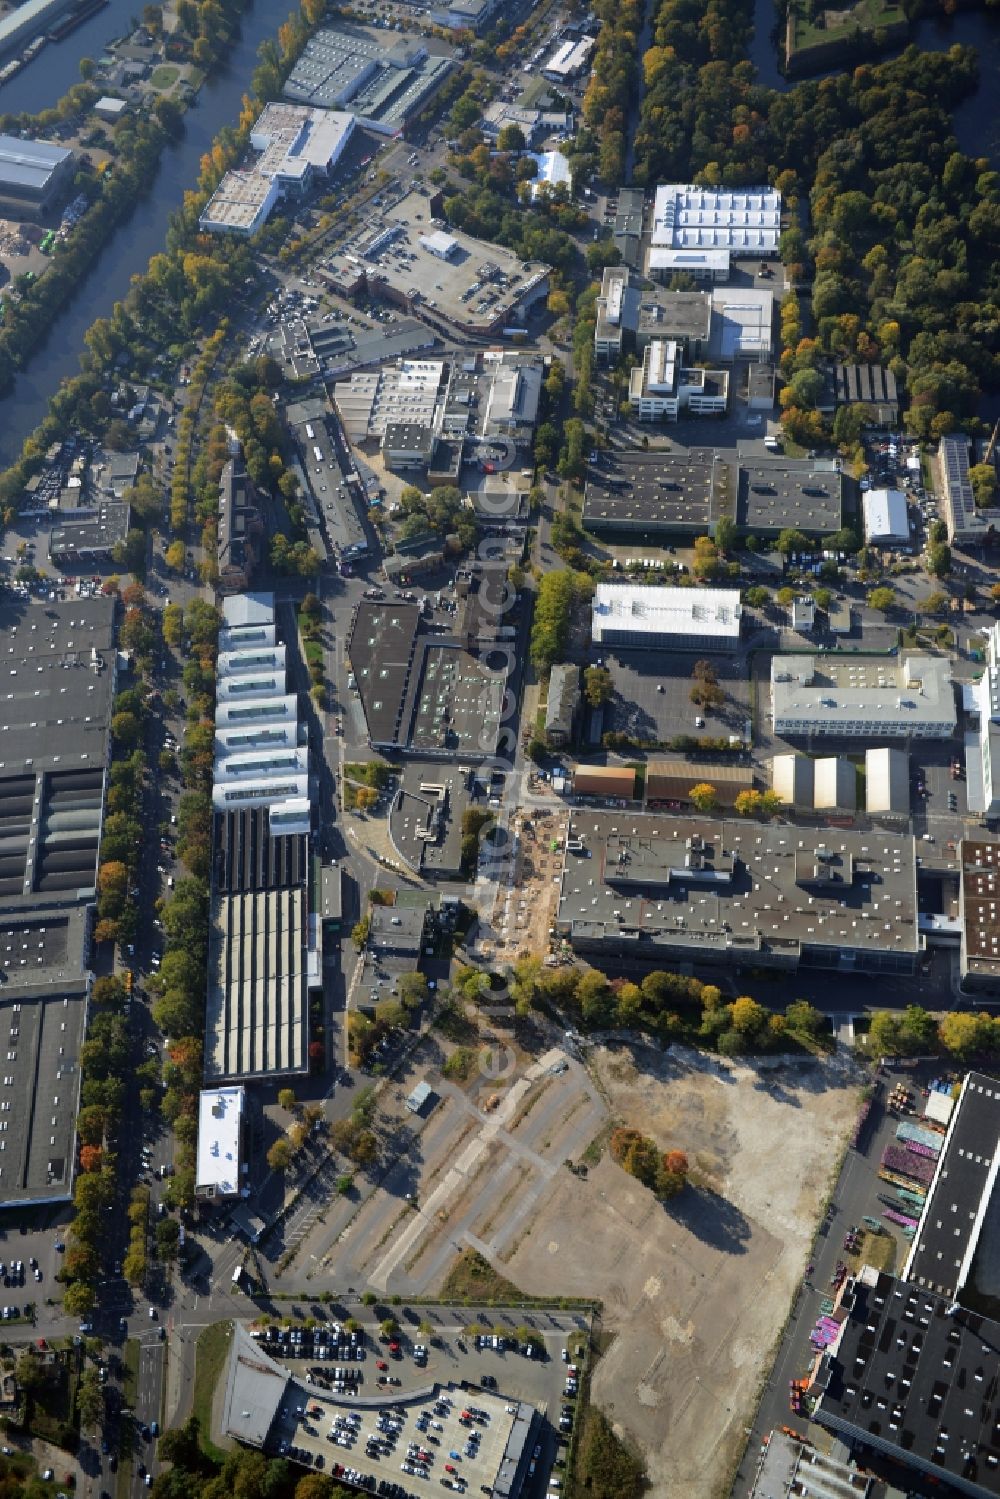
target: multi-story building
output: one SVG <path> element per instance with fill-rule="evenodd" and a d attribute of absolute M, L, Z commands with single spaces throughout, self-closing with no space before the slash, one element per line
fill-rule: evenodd
<path fill-rule="evenodd" d="M 629 403 L 637 419 L 645 421 L 676 420 L 683 410 L 695 416 L 724 415 L 728 401 L 729 377 L 726 371 L 682 367 L 679 344 L 674 339 L 652 339 L 643 351 L 642 364 L 631 371 L 629 386 Z"/>
<path fill-rule="evenodd" d="M 957 717 L 949 664 L 944 658 L 913 655 L 897 660 L 857 661 L 839 658 L 831 652 L 811 656 L 777 655 L 772 658 L 771 675 L 772 716 L 775 735 L 794 737 L 812 737 L 934 739 L 948 738 L 954 733 Z"/>

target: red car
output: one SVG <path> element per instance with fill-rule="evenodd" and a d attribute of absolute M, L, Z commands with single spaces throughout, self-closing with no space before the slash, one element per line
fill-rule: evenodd
<path fill-rule="evenodd" d="M 448 1473 L 455 1474 L 458 1470 L 454 1465 L 450 1464 L 444 1464 L 444 1471 Z"/>
<path fill-rule="evenodd" d="M 376 1361 L 376 1367 L 380 1370 L 384 1371 L 388 1369 L 388 1365 L 385 1360 L 380 1359 Z"/>

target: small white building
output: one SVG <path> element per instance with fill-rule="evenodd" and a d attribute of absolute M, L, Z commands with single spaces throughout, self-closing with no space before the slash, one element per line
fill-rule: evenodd
<path fill-rule="evenodd" d="M 435 230 L 430 233 L 418 236 L 418 241 L 422 248 L 439 259 L 446 261 L 450 260 L 455 254 L 458 248 L 458 241 L 452 236 L 441 230 Z"/>
<path fill-rule="evenodd" d="M 867 491 L 863 497 L 864 534 L 866 543 L 874 545 L 897 546 L 908 544 L 910 533 L 906 495 L 899 490 L 882 488 Z"/>
<path fill-rule="evenodd" d="M 106 120 L 114 122 L 121 118 L 128 107 L 126 100 L 106 95 L 99 98 L 93 106 L 94 113 Z"/>
<path fill-rule="evenodd" d="M 245 1105 L 245 1090 L 243 1085 L 203 1089 L 199 1096 L 198 1140 L 197 1144 L 195 1194 L 199 1199 L 216 1201 L 239 1196 L 246 1172 Z"/>
<path fill-rule="evenodd" d="M 531 198 L 537 197 L 544 187 L 555 188 L 563 185 L 569 194 L 572 189 L 572 177 L 569 161 L 561 151 L 553 150 L 540 153 L 528 153 L 537 166 L 537 174 L 531 185 Z"/>

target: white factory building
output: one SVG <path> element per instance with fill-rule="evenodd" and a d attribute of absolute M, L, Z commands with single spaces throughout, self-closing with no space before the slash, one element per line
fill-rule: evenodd
<path fill-rule="evenodd" d="M 610 583 L 598 583 L 592 603 L 592 637 L 594 644 L 608 647 L 720 651 L 735 650 L 739 643 L 742 615 L 739 590 L 701 587 L 682 588 Z"/>
<path fill-rule="evenodd" d="M 677 270 L 686 270 L 700 279 L 726 280 L 731 258 L 775 258 L 778 254 L 781 223 L 781 194 L 767 186 L 733 190 L 667 183 L 656 188 L 648 267 L 650 275 L 665 280 Z"/>
<path fill-rule="evenodd" d="M 865 541 L 869 544 L 890 546 L 907 544 L 911 540 L 906 495 L 899 490 L 882 488 L 870 490 L 863 496 L 863 516 Z"/>
<path fill-rule="evenodd" d="M 200 227 L 209 232 L 229 232 L 248 237 L 261 228 L 278 202 L 287 196 L 302 196 L 316 180 L 327 176 L 338 162 L 353 131 L 355 121 L 352 114 L 282 102 L 268 103 L 250 133 L 251 148 L 260 154 L 252 163 L 226 173 L 199 219 Z"/>
<path fill-rule="evenodd" d="M 541 69 L 542 75 L 554 83 L 565 82 L 575 77 L 583 71 L 595 47 L 595 40 L 589 37 L 585 37 L 579 40 L 570 39 L 562 42 Z"/>
<path fill-rule="evenodd" d="M 552 150 L 541 153 L 525 153 L 536 163 L 537 173 L 531 184 L 531 197 L 536 198 L 546 185 L 553 189 L 563 185 L 570 194 L 572 187 L 572 176 L 569 161 L 561 151 Z"/>

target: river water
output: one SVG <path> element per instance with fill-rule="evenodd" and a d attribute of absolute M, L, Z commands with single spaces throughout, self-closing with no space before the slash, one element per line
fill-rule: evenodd
<path fill-rule="evenodd" d="M 201 158 L 222 126 L 235 123 L 262 41 L 272 37 L 288 12 L 288 0 L 254 0 L 226 64 L 201 90 L 197 105 L 187 113 L 184 139 L 164 150 L 154 187 L 105 250 L 46 344 L 0 404 L 0 465 L 15 460 L 24 439 L 45 416 L 48 401 L 62 380 L 78 372 L 84 332 L 97 317 L 105 316 L 127 291 L 132 277 L 144 270 L 151 256 L 162 248 L 170 216 L 197 179 Z M 37 59 L 0 90 L 0 111 L 39 110 L 54 104 L 79 77 L 79 58 L 99 56 L 110 39 L 125 32 L 140 9 L 139 0 L 113 0 L 60 43 L 49 43 Z M 979 49 L 981 75 L 985 81 L 1000 78 L 1000 22 L 984 11 L 964 11 L 949 19 L 921 21 L 913 38 L 922 47 L 941 51 L 956 42 L 972 43 Z M 956 133 L 963 151 L 1000 161 L 1000 117 L 993 83 L 989 82 L 955 113 Z M 777 52 L 772 35 L 775 17 L 773 0 L 756 0 L 756 28 L 750 54 L 762 82 L 782 90 L 789 86 L 777 69 Z"/>
<path fill-rule="evenodd" d="M 201 159 L 222 127 L 237 122 L 243 92 L 247 90 L 261 42 L 273 36 L 289 12 L 288 0 L 257 0 L 244 16 L 240 33 L 224 66 L 201 88 L 196 106 L 187 111 L 185 135 L 164 150 L 154 186 L 125 225 L 120 228 L 78 290 L 72 304 L 26 371 L 18 376 L 13 391 L 0 402 L 0 465 L 16 459 L 23 440 L 45 416 L 48 401 L 63 379 L 78 373 L 84 333 L 96 318 L 109 315 L 114 304 L 126 294 L 132 277 L 145 269 L 151 256 L 163 248 L 170 216 L 197 181 Z M 79 76 L 78 61 L 90 45 L 98 55 L 108 39 L 127 30 L 130 17 L 142 9 L 134 0 L 114 0 L 61 43 L 51 44 L 0 92 L 0 111 L 26 107 L 14 98 L 14 87 L 32 82 L 31 106 L 37 110 L 54 103 Z"/>

